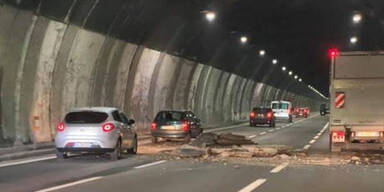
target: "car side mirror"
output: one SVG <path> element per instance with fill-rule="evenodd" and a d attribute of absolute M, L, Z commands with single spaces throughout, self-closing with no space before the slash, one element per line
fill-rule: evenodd
<path fill-rule="evenodd" d="M 131 119 L 128 120 L 128 125 L 130 125 L 135 124 L 135 120 Z"/>

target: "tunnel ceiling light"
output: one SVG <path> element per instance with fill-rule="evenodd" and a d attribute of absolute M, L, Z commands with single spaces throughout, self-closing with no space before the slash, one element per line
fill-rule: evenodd
<path fill-rule="evenodd" d="M 291 71 L 290 70 L 288 74 L 291 75 L 294 73 Z"/>
<path fill-rule="evenodd" d="M 296 75 L 293 77 L 296 79 L 298 79 L 298 76 Z"/>
<path fill-rule="evenodd" d="M 260 56 L 264 56 L 266 54 L 265 50 L 260 50 L 259 53 Z"/>
<path fill-rule="evenodd" d="M 282 68 L 282 71 L 286 71 L 286 67 L 284 65 Z"/>
<path fill-rule="evenodd" d="M 362 21 L 362 17 L 361 13 L 355 13 L 352 18 L 353 23 L 357 24 L 361 22 Z"/>
<path fill-rule="evenodd" d="M 216 14 L 214 12 L 208 11 L 210 12 L 207 12 L 205 16 L 206 16 L 206 19 L 210 22 L 214 21 L 216 18 Z"/>
<path fill-rule="evenodd" d="M 246 36 L 242 36 L 240 39 L 241 43 L 245 44 L 246 42 L 247 44 L 248 38 Z"/>
<path fill-rule="evenodd" d="M 298 81 L 301 82 L 302 82 L 302 79 L 300 77 Z"/>
<path fill-rule="evenodd" d="M 358 38 L 354 36 L 350 38 L 350 43 L 352 44 L 356 44 L 358 42 Z"/>
<path fill-rule="evenodd" d="M 278 62 L 278 60 L 277 59 L 273 59 L 272 62 L 273 64 L 277 64 Z"/>

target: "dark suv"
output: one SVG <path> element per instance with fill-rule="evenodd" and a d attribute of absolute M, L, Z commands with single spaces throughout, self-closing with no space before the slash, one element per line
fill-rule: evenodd
<path fill-rule="evenodd" d="M 152 141 L 153 143 L 157 143 L 159 138 L 175 139 L 179 139 L 183 138 L 188 143 L 191 137 L 196 137 L 203 132 L 200 126 L 200 121 L 192 112 L 188 111 L 160 111 L 156 116 L 154 120 L 151 125 L 151 129 Z"/>
<path fill-rule="evenodd" d="M 267 124 L 271 127 L 275 127 L 275 117 L 273 112 L 271 108 L 269 108 L 257 107 L 252 110 L 250 114 L 250 126 L 256 126 L 259 124 Z"/>

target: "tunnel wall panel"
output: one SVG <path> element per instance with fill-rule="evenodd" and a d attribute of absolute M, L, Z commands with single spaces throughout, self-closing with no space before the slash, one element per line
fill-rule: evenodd
<path fill-rule="evenodd" d="M 302 105 L 314 106 L 314 101 L 304 96 L 298 96 L 293 92 L 299 88 L 291 82 L 281 82 L 281 89 L 268 85 L 268 79 L 272 79 L 272 73 L 270 69 L 265 78 L 261 76 L 262 72 L 268 70 L 264 64 L 260 64 L 254 71 L 264 83 L 253 80 L 212 66 L 219 66 L 218 60 L 207 65 L 166 53 L 148 48 L 138 44 L 134 44 L 106 35 L 98 33 L 70 24 L 51 20 L 45 17 L 35 15 L 31 12 L 18 10 L 4 5 L 0 10 L 0 54 L 1 112 L 1 139 L 12 139 L 16 144 L 32 142 L 49 142 L 53 140 L 55 133 L 55 126 L 63 119 L 64 115 L 70 108 L 90 106 L 110 106 L 122 108 L 129 117 L 136 120 L 136 126 L 138 130 L 148 130 L 150 123 L 158 111 L 166 109 L 184 109 L 193 111 L 201 119 L 204 126 L 212 126 L 232 123 L 239 120 L 246 120 L 252 107 L 263 105 L 269 106 L 270 101 L 276 99 L 292 99 L 295 104 Z M 87 14 L 78 13 L 83 4 L 91 14 L 93 4 L 89 1 L 75 5 L 75 14 L 68 16 L 80 23 L 87 23 Z"/>

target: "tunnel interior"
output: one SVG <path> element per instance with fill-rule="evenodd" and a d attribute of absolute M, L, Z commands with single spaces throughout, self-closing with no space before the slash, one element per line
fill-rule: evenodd
<path fill-rule="evenodd" d="M 191 110 L 199 116 L 205 126 L 223 125 L 247 119 L 251 108 L 255 106 L 268 106 L 272 100 L 291 100 L 295 106 L 308 106 L 315 112 L 324 98 L 309 89 L 305 83 L 299 82 L 275 65 L 271 65 L 271 56 L 260 57 L 255 48 L 239 44 L 234 34 L 224 32 L 223 25 L 207 25 L 200 13 L 202 5 L 199 1 L 185 1 L 174 0 L 162 1 L 136 0 L 132 1 L 116 0 L 101 1 L 83 0 L 50 1 L 46 0 L 2 0 L 0 4 L 0 68 L 1 117 L 0 142 L 6 141 L 16 145 L 21 144 L 51 142 L 54 138 L 56 125 L 60 122 L 67 111 L 74 107 L 95 106 L 110 106 L 120 108 L 136 121 L 136 127 L 139 132 L 148 130 L 151 122 L 158 111 L 166 109 Z"/>

